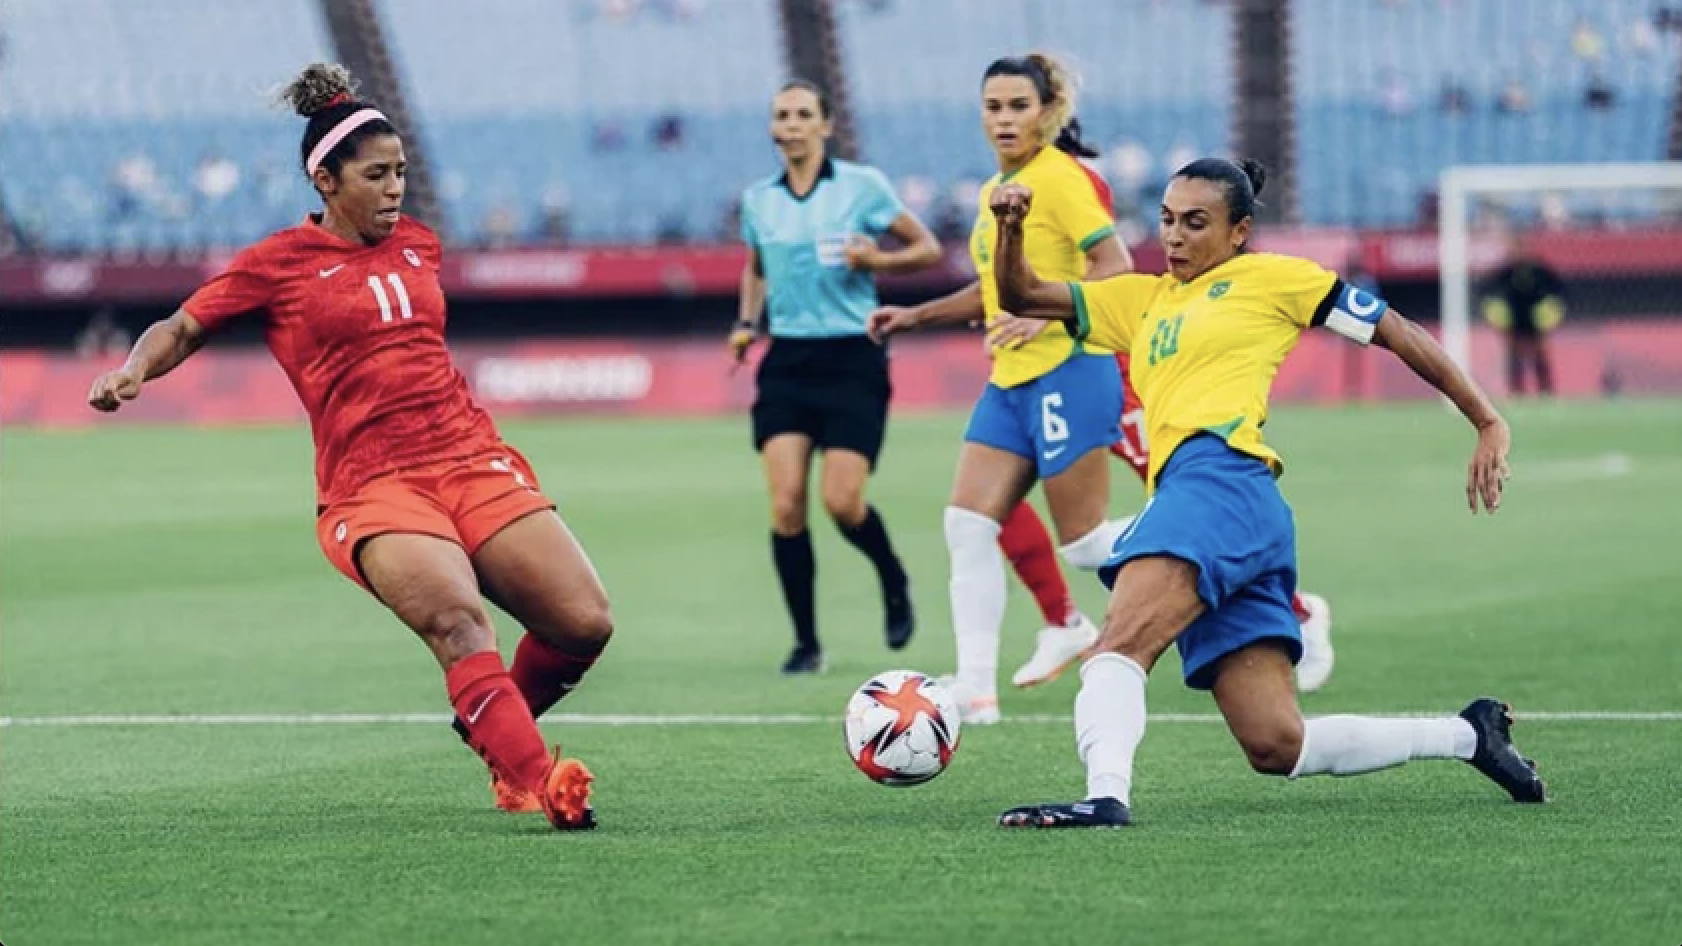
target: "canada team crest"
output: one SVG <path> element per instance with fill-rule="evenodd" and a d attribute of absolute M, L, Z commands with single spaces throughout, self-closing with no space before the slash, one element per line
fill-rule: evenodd
<path fill-rule="evenodd" d="M 416 268 L 421 267 L 421 261 L 417 253 L 411 248 L 404 248 L 402 254 L 406 261 L 412 266 Z"/>

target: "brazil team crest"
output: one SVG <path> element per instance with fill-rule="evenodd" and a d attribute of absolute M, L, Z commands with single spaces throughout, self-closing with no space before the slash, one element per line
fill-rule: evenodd
<path fill-rule="evenodd" d="M 1215 283 L 1210 287 L 1208 294 L 1208 298 L 1212 300 L 1220 298 L 1226 294 L 1231 287 L 1231 281 L 1227 280 L 1223 280 Z"/>

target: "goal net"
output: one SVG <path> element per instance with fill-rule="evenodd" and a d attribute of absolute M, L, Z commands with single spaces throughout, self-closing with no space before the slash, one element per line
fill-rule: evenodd
<path fill-rule="evenodd" d="M 1544 380 L 1561 396 L 1682 393 L 1682 163 L 1450 167 L 1442 173 L 1439 192 L 1440 282 L 1443 341 L 1450 354 L 1491 391 L 1512 395 L 1537 392 Z M 1541 372 L 1533 353 L 1539 347 L 1547 360 Z"/>

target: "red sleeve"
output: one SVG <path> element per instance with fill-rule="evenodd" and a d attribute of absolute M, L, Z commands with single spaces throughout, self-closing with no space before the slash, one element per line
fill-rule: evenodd
<path fill-rule="evenodd" d="M 1092 184 L 1099 202 L 1105 212 L 1113 216 L 1114 210 L 1113 192 L 1102 174 L 1090 165 L 1084 162 L 1078 162 Z"/>
<path fill-rule="evenodd" d="M 182 306 L 205 330 L 213 330 L 238 315 L 266 308 L 272 299 L 274 285 L 259 244 L 238 252 L 224 271 L 199 288 Z"/>

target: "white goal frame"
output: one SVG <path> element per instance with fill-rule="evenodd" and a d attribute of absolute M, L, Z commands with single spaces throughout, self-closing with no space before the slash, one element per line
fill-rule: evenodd
<path fill-rule="evenodd" d="M 1439 187 L 1439 269 L 1442 342 L 1448 354 L 1464 371 L 1471 372 L 1470 212 L 1473 198 L 1484 194 L 1537 193 L 1549 191 L 1676 189 L 1682 192 L 1682 162 L 1545 165 L 1486 165 L 1449 167 L 1441 173 Z"/>

